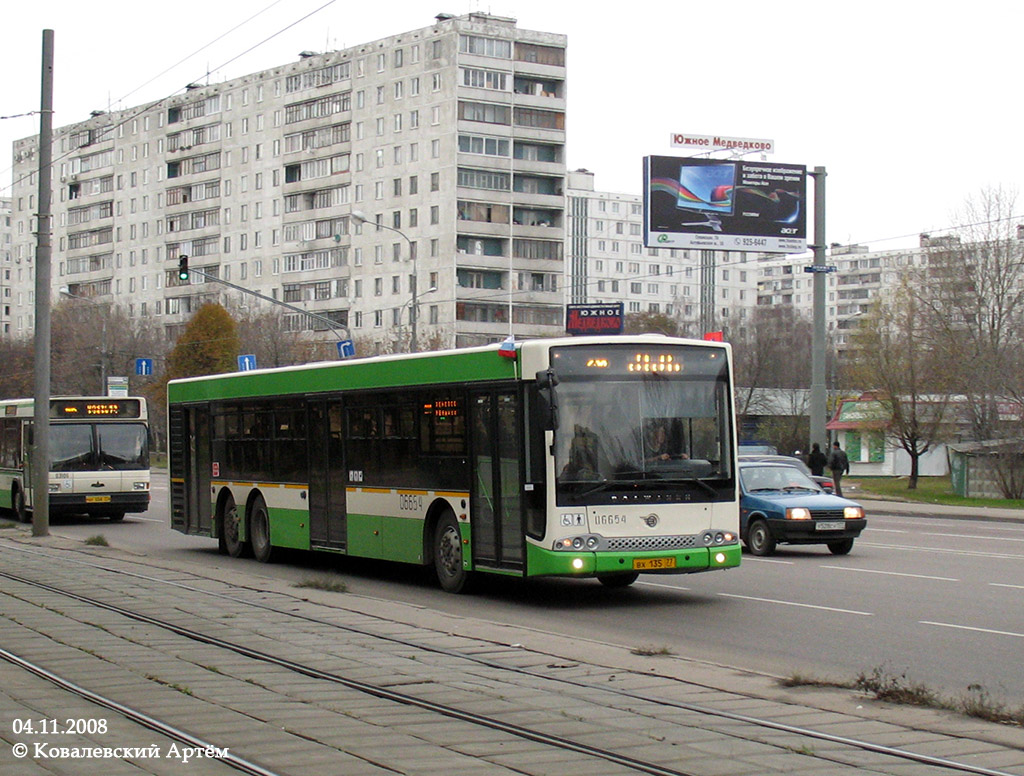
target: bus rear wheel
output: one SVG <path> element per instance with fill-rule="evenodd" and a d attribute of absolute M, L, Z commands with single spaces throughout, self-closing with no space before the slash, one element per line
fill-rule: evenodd
<path fill-rule="evenodd" d="M 460 530 L 454 514 L 449 510 L 439 520 L 435 530 L 433 558 L 435 573 L 441 588 L 448 592 L 457 593 L 465 591 L 471 574 L 463 568 L 463 547 Z"/>
<path fill-rule="evenodd" d="M 248 544 L 240 538 L 241 519 L 238 513 L 237 507 L 232 496 L 228 495 L 223 505 L 221 516 L 220 535 L 220 547 L 222 551 L 231 557 L 236 558 L 243 556 L 247 552 Z"/>
<path fill-rule="evenodd" d="M 248 534 L 251 541 L 253 553 L 256 559 L 262 563 L 271 563 L 276 554 L 275 549 L 271 543 L 271 538 L 269 520 L 269 515 L 265 501 L 262 496 L 257 496 L 252 505 L 249 517 L 249 529 Z"/>

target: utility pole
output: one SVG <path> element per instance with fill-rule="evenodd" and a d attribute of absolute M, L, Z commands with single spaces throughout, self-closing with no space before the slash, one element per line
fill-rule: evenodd
<path fill-rule="evenodd" d="M 45 536 L 49 535 L 50 405 L 51 308 L 51 280 L 52 226 L 51 222 L 52 112 L 54 45 L 54 30 L 44 29 L 42 39 L 42 74 L 39 141 L 37 244 L 35 267 L 34 424 L 31 460 L 33 507 L 32 536 Z"/>
<path fill-rule="evenodd" d="M 824 166 L 817 166 L 811 174 L 815 181 L 813 265 L 818 269 L 813 272 L 813 316 L 811 365 L 810 430 L 809 443 L 818 442 L 827 450 L 826 428 L 827 406 L 826 381 L 826 283 L 825 258 L 826 247 L 825 224 L 825 187 L 826 171 Z"/>

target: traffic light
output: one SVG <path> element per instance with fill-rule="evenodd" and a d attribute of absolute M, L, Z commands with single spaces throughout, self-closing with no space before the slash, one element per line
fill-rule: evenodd
<path fill-rule="evenodd" d="M 188 255 L 179 255 L 178 272 L 178 276 L 181 281 L 189 281 Z"/>

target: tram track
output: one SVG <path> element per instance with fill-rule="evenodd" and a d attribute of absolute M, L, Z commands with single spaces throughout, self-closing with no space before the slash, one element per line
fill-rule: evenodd
<path fill-rule="evenodd" d="M 214 744 L 155 717 L 115 700 L 85 688 L 60 675 L 9 651 L 0 647 L 0 659 L 5 661 L 65 691 L 73 694 L 101 708 L 114 712 L 131 721 L 178 743 L 201 750 L 211 750 L 216 748 Z M 280 776 L 275 772 L 227 751 L 223 751 L 217 760 L 237 771 L 254 776 Z"/>
<path fill-rule="evenodd" d="M 596 687 L 592 684 L 461 652 L 307 615 L 174 581 L 75 558 L 75 563 L 94 569 L 179 588 L 192 593 L 224 599 L 239 605 L 257 608 L 274 614 L 430 652 L 592 693 L 596 690 L 627 701 L 672 708 L 695 715 L 694 727 L 702 727 L 698 720 L 716 718 L 749 726 L 750 732 L 727 734 L 774 747 L 757 736 L 766 731 L 777 732 L 943 769 L 982 776 L 1014 776 L 1009 773 L 848 737 L 691 703 L 648 697 L 636 692 L 612 687 Z M 416 708 L 473 725 L 503 732 L 511 736 L 623 766 L 635 772 L 674 776 L 696 776 L 690 772 L 635 758 L 604 748 L 585 744 L 528 727 L 509 723 L 493 716 L 478 714 L 371 683 L 364 682 L 206 634 L 184 626 L 72 591 L 5 571 L 0 571 L 2 577 L 117 614 L 123 617 L 171 632 L 183 638 L 225 650 L 308 677 L 341 685 L 351 690 L 405 706 Z M 809 755 L 833 764 L 851 764 L 840 757 Z M 21 550 L 42 556 L 50 554 L 36 550 Z"/>

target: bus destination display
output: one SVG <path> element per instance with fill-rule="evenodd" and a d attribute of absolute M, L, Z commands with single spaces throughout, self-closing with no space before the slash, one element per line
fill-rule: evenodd
<path fill-rule="evenodd" d="M 141 414 L 139 399 L 70 399 L 66 400 L 54 399 L 51 403 L 50 419 L 95 418 L 139 418 Z"/>
<path fill-rule="evenodd" d="M 722 351 L 709 348 L 663 347 L 643 348 L 609 345 L 600 347 L 586 346 L 557 348 L 552 350 L 552 366 L 559 377 L 588 374 L 631 375 L 656 374 L 666 376 L 686 376 L 714 374 L 718 372 L 725 360 Z"/>

